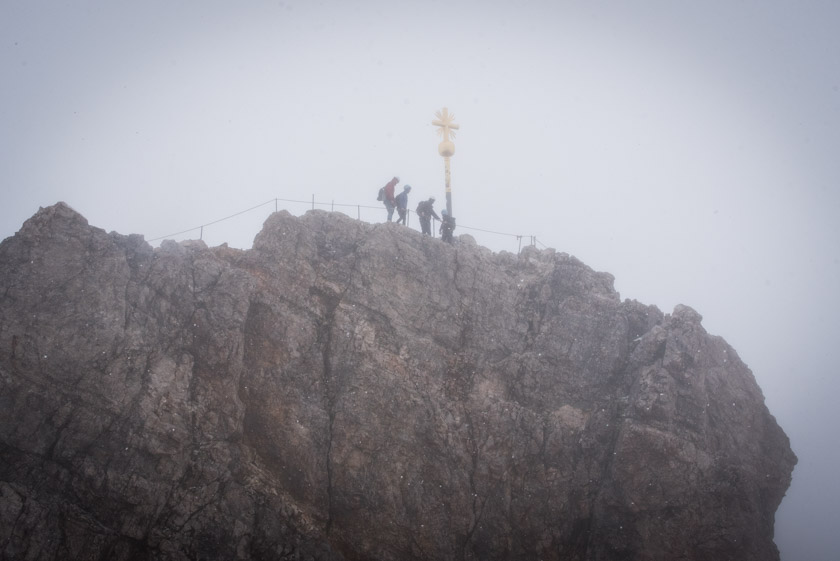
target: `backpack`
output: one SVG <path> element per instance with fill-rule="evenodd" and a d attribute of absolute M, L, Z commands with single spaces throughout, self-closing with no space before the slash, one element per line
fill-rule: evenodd
<path fill-rule="evenodd" d="M 379 201 L 383 201 L 385 197 L 385 187 L 381 187 L 378 192 L 377 199 L 375 200 Z"/>

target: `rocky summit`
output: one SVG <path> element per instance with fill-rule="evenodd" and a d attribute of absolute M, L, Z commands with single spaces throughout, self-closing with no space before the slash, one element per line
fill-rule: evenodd
<path fill-rule="evenodd" d="M 619 299 L 610 274 L 594 271 L 566 253 L 528 247 L 519 254 L 494 253 L 462 235 L 453 246 L 396 224 L 367 224 L 337 213 L 312 211 L 299 218 L 284 211 L 271 214 L 249 251 L 168 240 L 155 250 L 141 237 L 97 229 L 64 203 L 42 209 L 0 246 L 0 557 L 4 560 L 599 560 L 767 561 L 780 558 L 773 542 L 774 514 L 788 487 L 796 460 L 786 436 L 768 411 L 752 373 L 726 341 L 703 330 L 699 313 L 684 305 L 667 314 L 635 301 Z"/>

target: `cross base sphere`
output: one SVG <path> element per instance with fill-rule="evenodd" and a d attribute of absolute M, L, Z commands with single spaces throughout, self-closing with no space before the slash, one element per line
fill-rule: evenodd
<path fill-rule="evenodd" d="M 455 146 L 453 142 L 447 140 L 440 143 L 438 149 L 439 147 L 439 154 L 444 157 L 450 157 L 454 155 L 455 150 Z"/>

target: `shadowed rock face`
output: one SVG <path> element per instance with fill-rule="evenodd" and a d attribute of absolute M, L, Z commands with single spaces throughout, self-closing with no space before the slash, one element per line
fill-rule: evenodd
<path fill-rule="evenodd" d="M 795 458 L 748 368 L 722 339 L 705 333 L 698 313 L 679 305 L 670 316 L 634 301 L 621 302 L 610 275 L 593 271 L 574 258 L 552 250 L 494 254 L 463 237 L 454 247 L 393 224 L 372 225 L 318 210 L 297 218 L 283 211 L 270 216 L 250 251 L 206 247 L 202 242 L 166 243 L 154 250 L 137 235 L 107 234 L 61 203 L 42 210 L 0 246 L 0 553 L 2 559 L 156 559 L 471 560 L 498 559 L 592 560 L 773 560 L 773 516 L 790 482 Z"/>

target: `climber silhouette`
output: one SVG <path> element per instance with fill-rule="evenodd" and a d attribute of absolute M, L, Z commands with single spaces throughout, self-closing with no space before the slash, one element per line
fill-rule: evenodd
<path fill-rule="evenodd" d="M 431 235 L 431 218 L 433 217 L 440 221 L 440 218 L 434 210 L 433 205 L 435 201 L 435 197 L 431 197 L 427 200 L 419 203 L 416 211 L 420 220 L 422 233 L 426 235 Z"/>
<path fill-rule="evenodd" d="M 440 229 L 441 239 L 446 242 L 451 244 L 454 243 L 453 234 L 455 227 L 455 218 L 449 215 L 446 209 L 443 209 L 441 213 L 442 216 Z"/>
<path fill-rule="evenodd" d="M 392 221 L 392 218 L 396 204 L 394 193 L 396 184 L 400 181 L 396 176 L 384 186 L 384 195 L 383 202 L 387 212 L 387 221 Z"/>
<path fill-rule="evenodd" d="M 399 216 L 396 224 L 401 224 L 406 225 L 407 208 L 408 200 L 408 195 L 411 190 L 411 185 L 405 185 L 402 192 L 395 197 L 397 211 Z"/>

